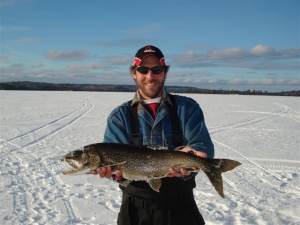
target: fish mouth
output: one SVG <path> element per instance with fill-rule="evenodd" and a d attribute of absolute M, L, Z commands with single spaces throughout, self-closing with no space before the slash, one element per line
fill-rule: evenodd
<path fill-rule="evenodd" d="M 66 175 L 74 172 L 79 170 L 82 166 L 82 165 L 75 160 L 69 159 L 64 157 L 60 159 L 62 160 L 61 161 L 66 163 L 66 164 L 71 167 L 67 169 L 62 171 L 63 174 Z"/>

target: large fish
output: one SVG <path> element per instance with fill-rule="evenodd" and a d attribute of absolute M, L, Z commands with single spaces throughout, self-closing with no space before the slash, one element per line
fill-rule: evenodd
<path fill-rule="evenodd" d="M 153 190 L 159 192 L 161 185 L 161 178 L 165 177 L 169 170 L 169 167 L 179 171 L 182 167 L 192 172 L 198 172 L 202 170 L 208 177 L 210 181 L 220 195 L 224 198 L 222 177 L 221 173 L 231 170 L 240 165 L 241 163 L 233 160 L 225 159 L 204 159 L 188 153 L 178 151 L 156 150 L 143 146 L 130 145 L 117 143 L 95 143 L 73 151 L 65 155 L 61 160 L 69 164 L 71 168 L 62 172 L 66 175 L 72 175 L 85 174 L 102 167 L 111 166 L 113 171 L 118 169 L 122 171 L 122 176 L 129 181 L 147 181 Z"/>

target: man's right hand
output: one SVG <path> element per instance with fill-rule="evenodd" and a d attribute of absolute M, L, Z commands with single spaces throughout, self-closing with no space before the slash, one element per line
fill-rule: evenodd
<path fill-rule="evenodd" d="M 99 173 L 97 170 L 93 170 L 92 169 L 91 174 L 95 175 L 100 174 L 98 175 L 102 178 L 110 178 L 112 176 L 111 167 L 102 167 L 101 169 L 100 167 Z"/>
<path fill-rule="evenodd" d="M 110 167 L 104 167 L 100 168 L 99 172 L 96 171 L 98 170 L 93 170 L 92 169 L 91 174 L 95 175 L 100 174 L 98 175 L 102 178 L 109 178 L 111 177 L 113 173 L 112 174 L 112 168 Z M 122 176 L 122 172 L 120 170 L 116 170 L 114 173 L 116 176 L 120 177 Z"/>

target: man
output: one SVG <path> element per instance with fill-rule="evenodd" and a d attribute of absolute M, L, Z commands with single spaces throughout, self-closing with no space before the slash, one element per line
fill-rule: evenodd
<path fill-rule="evenodd" d="M 135 56 L 133 66 L 129 69 L 138 89 L 133 99 L 130 103 L 126 102 L 112 111 L 107 120 L 107 126 L 104 137 L 104 142 L 147 145 L 158 146 L 163 146 L 169 150 L 172 150 L 179 145 L 187 146 L 180 151 L 191 152 L 200 157 L 207 158 L 213 158 L 214 154 L 214 147 L 204 121 L 203 113 L 198 103 L 192 99 L 187 97 L 176 95 L 171 96 L 164 88 L 164 84 L 167 77 L 169 67 L 165 63 L 165 59 L 163 54 L 157 47 L 149 45 L 138 50 Z M 118 219 L 118 225 L 181 225 L 185 224 L 190 225 L 199 225 L 205 223 L 196 205 L 193 194 L 193 188 L 195 188 L 195 173 L 191 173 L 183 168 L 179 171 L 170 168 L 168 174 L 162 180 L 162 184 L 160 192 L 156 192 L 151 189 L 147 182 L 143 181 L 133 181 L 128 187 L 120 186 L 123 193 L 123 199 Z M 112 178 L 118 182 L 125 182 L 120 170 L 113 175 L 109 166 L 101 169 L 99 173 L 100 177 Z M 174 136 L 173 130 L 177 121 L 171 115 L 172 107 L 177 107 L 175 112 L 180 128 L 180 136 Z M 138 138 L 135 138 L 133 134 L 134 130 L 132 121 L 134 118 L 133 114 L 137 115 L 138 132 Z M 176 143 L 179 139 L 181 143 Z"/>

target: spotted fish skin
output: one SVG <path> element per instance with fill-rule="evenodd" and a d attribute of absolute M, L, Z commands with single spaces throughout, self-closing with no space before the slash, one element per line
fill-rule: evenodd
<path fill-rule="evenodd" d="M 122 171 L 122 176 L 130 181 L 147 181 L 153 190 L 159 192 L 161 185 L 161 178 L 164 178 L 171 167 L 178 171 L 182 168 L 184 168 L 191 172 L 196 172 L 203 171 L 207 176 L 214 187 L 221 197 L 224 197 L 223 189 L 223 185 L 221 173 L 231 170 L 242 164 L 238 161 L 227 159 L 204 159 L 188 153 L 178 151 L 156 150 L 143 146 L 130 145 L 117 143 L 95 143 L 73 151 L 61 158 L 61 161 L 68 163 L 71 167 L 69 170 L 62 171 L 64 175 L 72 175 L 85 174 L 91 171 L 104 167 L 111 166 L 114 173 L 117 169 Z"/>

